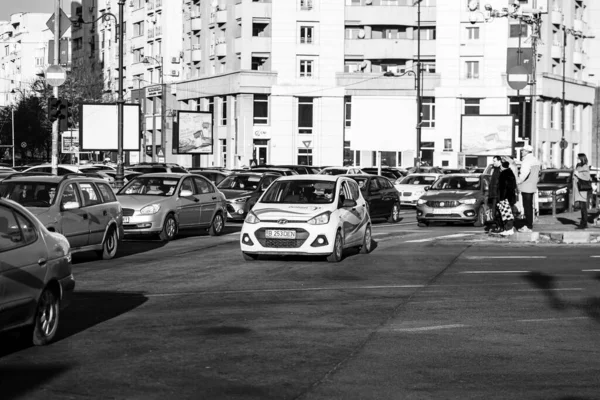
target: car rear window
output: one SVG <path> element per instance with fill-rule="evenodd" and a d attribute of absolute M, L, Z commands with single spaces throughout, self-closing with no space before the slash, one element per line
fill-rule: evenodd
<path fill-rule="evenodd" d="M 167 172 L 167 169 L 163 167 L 135 167 L 131 169 L 136 172 L 144 173 L 162 173 Z"/>
<path fill-rule="evenodd" d="M 186 173 L 188 172 L 184 169 L 180 167 L 172 167 L 171 170 L 171 172 L 176 173 Z"/>
<path fill-rule="evenodd" d="M 40 182 L 13 182 L 0 183 L 0 196 L 14 201 L 26 207 L 49 207 L 54 203 L 56 191 L 58 185 L 56 183 Z"/>
<path fill-rule="evenodd" d="M 79 184 L 83 197 L 84 206 L 91 206 L 101 204 L 102 200 L 97 190 L 92 183 L 83 182 Z"/>

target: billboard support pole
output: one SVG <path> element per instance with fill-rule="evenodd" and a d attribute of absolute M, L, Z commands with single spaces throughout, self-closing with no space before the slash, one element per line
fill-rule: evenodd
<path fill-rule="evenodd" d="M 51 152 L 51 167 L 53 176 L 58 174 L 58 142 L 59 120 L 57 119 L 52 123 Z M 53 61 L 54 65 L 58 65 L 60 61 L 59 56 L 60 25 L 61 8 L 59 0 L 55 0 L 54 37 L 54 59 Z M 58 99 L 59 93 L 58 86 L 53 86 L 53 96 Z"/>

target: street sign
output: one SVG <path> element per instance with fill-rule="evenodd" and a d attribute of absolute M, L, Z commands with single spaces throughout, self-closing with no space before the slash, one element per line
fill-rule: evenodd
<path fill-rule="evenodd" d="M 53 87 L 57 87 L 63 85 L 66 80 L 66 72 L 64 68 L 59 65 L 51 65 L 46 69 L 45 74 L 46 82 Z"/>
<path fill-rule="evenodd" d="M 568 146 L 568 141 L 563 138 L 562 138 L 560 142 L 559 143 L 561 149 L 563 150 L 567 148 Z"/>
<path fill-rule="evenodd" d="M 511 88 L 515 90 L 520 90 L 524 89 L 527 85 L 529 80 L 529 76 L 525 67 L 521 65 L 518 65 L 513 67 L 508 71 L 507 78 L 508 83 Z"/>
<path fill-rule="evenodd" d="M 60 39 L 59 44 L 59 57 L 58 64 L 63 65 L 67 65 L 69 62 L 69 47 L 70 43 L 69 39 L 63 38 L 65 39 Z M 48 58 L 47 62 L 49 65 L 54 64 L 54 40 L 49 40 L 47 47 L 48 51 Z"/>
<path fill-rule="evenodd" d="M 26 148 L 27 147 L 27 143 L 26 142 L 22 142 L 21 145 L 22 148 Z"/>
<path fill-rule="evenodd" d="M 146 87 L 146 97 L 151 97 L 162 96 L 162 85 L 158 85 L 154 86 Z"/>
<path fill-rule="evenodd" d="M 164 153 L 162 149 L 163 148 L 159 148 L 159 150 L 157 152 L 158 157 L 164 157 Z"/>
<path fill-rule="evenodd" d="M 307 149 L 310 148 L 312 141 L 303 141 L 303 143 L 306 149 L 307 147 Z"/>
<path fill-rule="evenodd" d="M 61 7 L 60 12 L 60 34 L 59 32 L 60 37 L 62 37 L 71 25 L 71 21 Z M 47 21 L 46 25 L 52 33 L 54 32 L 55 24 L 55 14 L 52 14 L 52 15 L 48 21 Z"/>

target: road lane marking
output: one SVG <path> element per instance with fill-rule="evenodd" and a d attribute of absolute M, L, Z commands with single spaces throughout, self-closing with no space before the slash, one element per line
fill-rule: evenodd
<path fill-rule="evenodd" d="M 520 274 L 524 273 L 528 273 L 531 271 L 463 271 L 458 273 L 463 274 L 515 274 L 519 273 Z"/>
<path fill-rule="evenodd" d="M 509 290 L 509 292 L 536 292 L 541 290 L 558 291 L 582 291 L 585 289 L 581 288 L 553 288 L 551 289 L 525 289 L 513 290 Z"/>
<path fill-rule="evenodd" d="M 468 234 L 464 233 L 466 234 L 458 234 L 439 236 L 431 238 L 422 239 L 406 241 L 405 243 L 421 243 L 433 241 L 440 239 L 455 238 L 470 236 L 472 236 L 472 234 Z"/>
<path fill-rule="evenodd" d="M 581 320 L 590 319 L 587 317 L 567 317 L 565 318 L 553 318 L 533 319 L 526 319 L 516 320 L 516 322 L 522 322 L 526 323 L 531 322 L 553 322 L 560 321 L 577 320 Z"/>
<path fill-rule="evenodd" d="M 547 257 L 545 256 L 465 256 L 464 258 L 473 260 L 492 259 L 544 259 Z"/>
<path fill-rule="evenodd" d="M 323 287 L 301 288 L 279 289 L 259 289 L 237 290 L 209 291 L 178 292 L 176 293 L 163 293 L 145 294 L 146 297 L 166 297 L 173 296 L 196 295 L 211 295 L 234 294 L 257 293 L 297 292 L 320 291 L 362 290 L 389 289 L 405 289 L 422 288 L 426 285 L 389 285 L 387 286 L 368 286 L 346 287 L 333 287 L 329 288 Z"/>
<path fill-rule="evenodd" d="M 470 325 L 458 324 L 452 324 L 450 325 L 443 325 L 423 327 L 409 328 L 393 328 L 392 331 L 399 332 L 418 332 L 438 330 L 447 329 L 451 329 L 467 327 Z"/>
<path fill-rule="evenodd" d="M 583 270 L 581 271 L 583 272 L 600 272 L 600 269 L 585 269 Z"/>
<path fill-rule="evenodd" d="M 600 256 L 596 255 L 594 255 L 589 257 L 593 258 L 600 258 Z"/>

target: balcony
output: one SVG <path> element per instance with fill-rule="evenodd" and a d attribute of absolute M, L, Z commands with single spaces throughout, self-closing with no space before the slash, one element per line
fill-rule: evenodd
<path fill-rule="evenodd" d="M 555 10 L 551 11 L 551 23 L 555 25 L 561 25 L 563 21 L 563 18 L 562 11 L 558 10 Z"/>
<path fill-rule="evenodd" d="M 270 37 L 252 37 L 252 47 L 251 45 L 252 52 L 270 53 L 271 51 L 272 42 Z"/>
<path fill-rule="evenodd" d="M 219 24 L 223 24 L 227 22 L 227 10 L 218 10 L 216 13 L 216 23 Z"/>
<path fill-rule="evenodd" d="M 577 65 L 580 65 L 585 64 L 585 53 L 577 50 L 573 52 L 573 63 Z"/>
<path fill-rule="evenodd" d="M 559 59 L 562 58 L 562 46 L 561 46 L 557 44 L 553 44 L 551 47 L 551 57 L 555 59 Z"/>
<path fill-rule="evenodd" d="M 154 28 L 148 28 L 146 34 L 147 38 L 149 39 L 153 39 L 155 35 L 155 33 Z"/>
<path fill-rule="evenodd" d="M 226 43 L 222 42 L 224 43 L 217 43 L 215 47 L 215 55 L 218 57 L 225 57 L 227 54 L 227 47 Z"/>
<path fill-rule="evenodd" d="M 405 4 L 396 6 L 349 6 L 345 7 L 345 21 L 357 21 L 361 24 L 366 25 L 400 25 L 413 26 L 417 18 L 417 7 L 409 6 Z M 421 20 L 426 21 L 436 21 L 436 7 L 429 7 L 421 6 Z"/>
<path fill-rule="evenodd" d="M 197 44 L 195 44 L 192 46 L 191 57 L 192 62 L 200 62 L 202 59 L 201 49 L 201 45 Z"/>
<path fill-rule="evenodd" d="M 184 52 L 183 61 L 185 64 L 189 64 L 191 63 L 192 55 L 192 51 L 194 50 L 185 50 Z"/>
<path fill-rule="evenodd" d="M 198 17 L 192 18 L 191 21 L 191 30 L 196 31 L 197 31 L 201 30 L 202 26 L 201 21 L 201 19 L 198 15 Z"/>
<path fill-rule="evenodd" d="M 574 22 L 573 29 L 576 31 L 580 32 L 584 32 L 585 24 L 583 20 L 579 19 L 575 19 Z"/>
<path fill-rule="evenodd" d="M 183 26 L 183 31 L 187 33 L 191 32 L 191 19 L 184 19 Z"/>
<path fill-rule="evenodd" d="M 412 59 L 417 51 L 417 41 L 412 39 L 355 39 L 355 40 L 345 40 L 345 56 L 361 56 L 367 59 Z M 435 50 L 436 40 L 421 40 L 421 55 L 435 54 Z"/>

